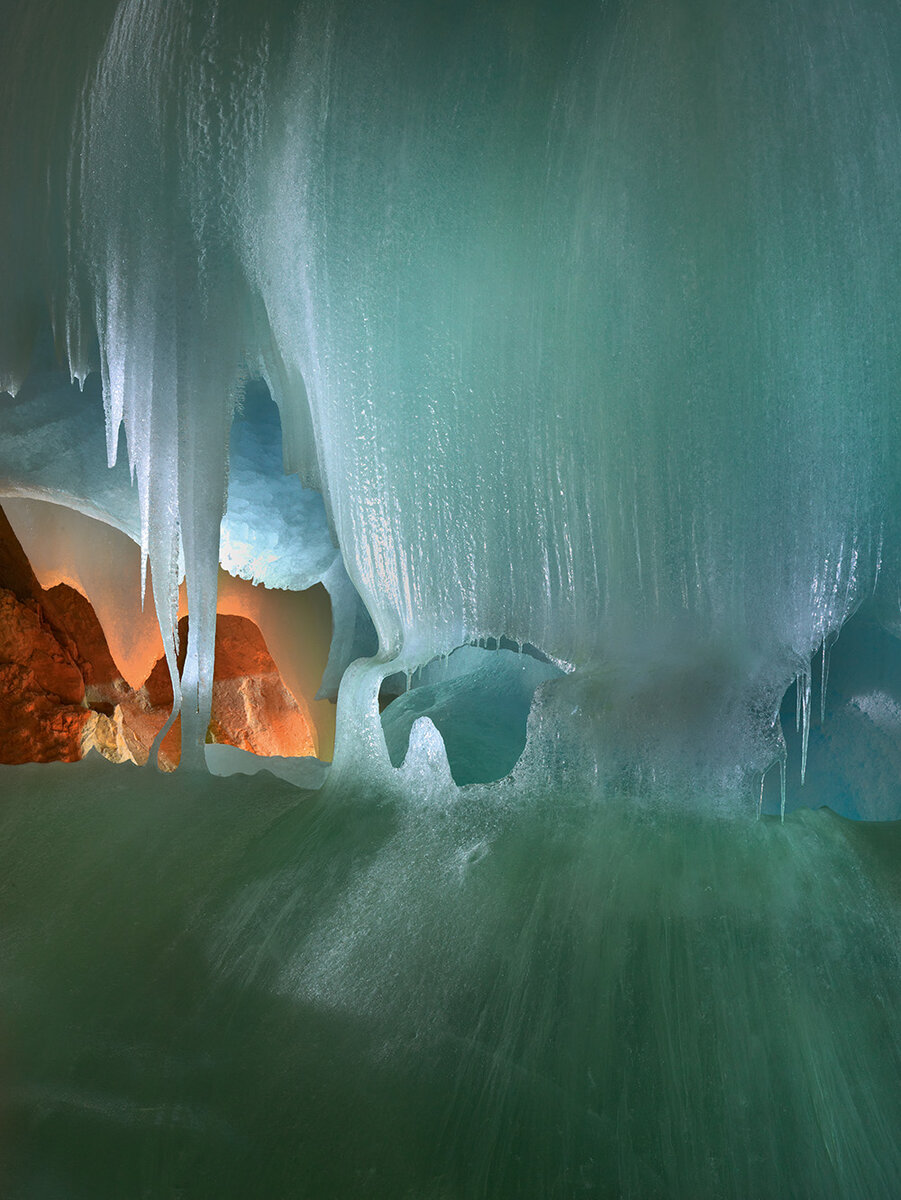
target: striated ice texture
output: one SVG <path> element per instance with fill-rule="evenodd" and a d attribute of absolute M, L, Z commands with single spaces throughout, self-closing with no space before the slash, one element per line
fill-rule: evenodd
<path fill-rule="evenodd" d="M 486 636 L 527 643 L 588 680 L 572 687 L 619 711 L 627 741 L 653 720 L 648 701 L 619 683 L 647 665 L 650 693 L 709 689 L 729 731 L 731 766 L 761 770 L 782 754 L 775 718 L 781 693 L 873 589 L 881 560 L 889 582 L 898 579 L 895 332 L 899 318 L 898 257 L 890 251 L 899 221 L 899 13 L 883 1 L 823 3 L 567 5 L 455 5 L 451 11 L 398 2 L 264 5 L 95 0 L 84 6 L 12 4 L 10 30 L 17 52 L 4 75 L 1 346 L 3 380 L 14 390 L 26 378 L 32 336 L 49 311 L 58 350 L 78 380 L 100 367 L 110 461 L 123 426 L 158 614 L 170 649 L 181 553 L 193 623 L 182 691 L 198 745 L 208 702 L 215 570 L 231 413 L 247 374 L 262 373 L 281 412 L 287 466 L 322 495 L 327 522 L 378 634 L 381 659 L 406 670 Z M 366 754 L 376 684 L 347 687 L 349 761 Z M 311 540 L 287 552 L 278 522 L 257 529 L 259 555 L 297 564 L 328 550 L 296 508 Z M 242 544 L 241 500 L 226 527 L 227 547 Z M 702 764 L 709 739 L 703 724 L 687 733 Z M 693 659 L 716 665 L 692 680 L 682 667 Z M 575 705 L 561 693 L 559 720 Z M 252 450 L 239 438 L 235 464 Z"/>

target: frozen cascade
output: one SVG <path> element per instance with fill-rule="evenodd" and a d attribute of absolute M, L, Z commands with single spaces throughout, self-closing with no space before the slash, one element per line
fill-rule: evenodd
<path fill-rule="evenodd" d="M 65 504 L 116 526 L 140 544 L 172 669 L 180 577 L 192 620 L 177 697 L 187 766 L 241 773 L 225 780 L 191 769 L 168 781 L 86 760 L 69 770 L 4 769 L 13 801 L 0 810 L 0 895 L 10 914 L 0 944 L 0 1014 L 14 1046 L 0 1117 L 18 1154 L 8 1170 L 12 1196 L 249 1195 L 460 1197 L 899 1196 L 897 829 L 797 808 L 823 801 L 850 817 L 898 818 L 901 731 L 901 448 L 896 341 L 901 322 L 901 10 L 893 0 L 453 1 L 259 0 L 6 0 L 0 96 L 0 479 L 0 495 Z M 237 576 L 291 589 L 316 576 L 331 591 L 336 634 L 321 693 L 337 697 L 335 765 L 262 764 L 221 747 L 205 755 L 219 556 Z"/>
<path fill-rule="evenodd" d="M 565 667 L 623 677 L 650 639 L 664 688 L 671 657 L 719 646 L 731 677 L 721 702 L 748 725 L 733 752 L 763 770 L 778 752 L 763 730 L 791 678 L 873 589 L 880 555 L 893 579 L 897 552 L 893 336 L 900 294 L 892 245 L 899 201 L 897 17 L 884 3 L 780 6 L 686 5 L 569 6 L 567 15 L 460 4 L 446 20 L 415 4 L 274 6 L 259 20 L 237 3 L 95 3 L 45 22 L 16 2 L 12 26 L 21 51 L 4 80 L 4 177 L 16 181 L 3 205 L 3 375 L 13 387 L 25 377 L 29 332 L 47 309 L 74 376 L 102 368 L 111 455 L 123 423 L 162 626 L 170 631 L 180 543 L 195 616 L 185 680 L 198 710 L 209 679 L 209 610 L 231 405 L 245 370 L 261 370 L 282 412 L 289 466 L 320 490 L 349 574 L 378 630 L 381 658 L 415 666 L 487 635 L 531 643 Z"/>

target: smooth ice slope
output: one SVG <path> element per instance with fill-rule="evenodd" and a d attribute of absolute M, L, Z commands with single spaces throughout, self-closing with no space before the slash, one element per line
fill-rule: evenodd
<path fill-rule="evenodd" d="M 171 777 L 90 760 L 66 767 L 2 768 L 0 819 L 0 1009 L 6 1049 L 0 1075 L 4 1129 L 3 1194 L 11 1200 L 116 1200 L 136 1195 L 222 1198 L 513 1200 L 638 1197 L 642 1200 L 746 1200 L 750 1197 L 897 1199 L 901 1185 L 898 1001 L 899 827 L 843 821 L 827 812 L 792 814 L 785 823 L 709 816 L 713 796 L 685 808 L 556 791 L 527 802 L 507 784 L 446 796 L 329 789 L 306 795 L 264 773 L 223 780 L 181 772 Z"/>

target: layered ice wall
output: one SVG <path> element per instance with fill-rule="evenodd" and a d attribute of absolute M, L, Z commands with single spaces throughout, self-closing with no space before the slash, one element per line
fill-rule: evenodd
<path fill-rule="evenodd" d="M 187 573 L 192 639 L 182 685 L 200 746 L 208 703 L 216 563 L 231 408 L 244 376 L 260 371 L 281 409 L 288 466 L 322 492 L 330 528 L 379 635 L 379 661 L 346 676 L 338 721 L 348 760 L 379 741 L 374 704 L 380 678 L 485 637 L 532 644 L 572 674 L 546 689 L 531 722 L 535 746 L 571 726 L 575 756 L 581 741 L 666 763 L 710 764 L 721 777 L 768 766 L 781 753 L 777 705 L 792 677 L 809 678 L 811 656 L 873 591 L 881 563 L 894 620 L 899 560 L 895 340 L 901 296 L 893 241 L 899 218 L 901 13 L 883 0 L 756 4 L 687 0 L 672 5 L 459 3 L 442 8 L 392 0 L 314 5 L 95 0 L 84 7 L 12 5 L 12 43 L 22 48 L 1 81 L 3 177 L 13 181 L 0 211 L 2 378 L 14 389 L 26 375 L 29 337 L 46 305 L 74 376 L 101 368 L 111 456 L 123 423 L 160 620 L 171 647 L 180 545 Z"/>

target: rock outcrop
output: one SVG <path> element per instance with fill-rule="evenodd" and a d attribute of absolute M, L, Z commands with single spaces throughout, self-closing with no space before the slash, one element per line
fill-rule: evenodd
<path fill-rule="evenodd" d="M 92 710 L 87 699 L 84 672 L 77 645 L 63 627 L 53 602 L 40 586 L 6 518 L 0 508 L 0 762 L 12 763 L 78 760 L 95 744 L 109 748 L 117 741 L 108 713 Z"/>
<path fill-rule="evenodd" d="M 12 763 L 77 760 L 83 756 L 85 739 L 90 740 L 93 713 L 86 705 L 83 677 L 69 654 L 58 642 L 38 605 L 21 600 L 9 588 L 0 588 L 0 761 Z"/>
<path fill-rule="evenodd" d="M 213 695 L 208 741 L 229 744 L 259 755 L 289 757 L 314 755 L 316 751 L 315 735 L 310 721 L 283 681 L 257 626 L 249 619 L 235 615 L 220 614 L 217 619 Z M 172 688 L 165 659 L 161 658 L 127 710 L 127 719 L 135 724 L 156 722 L 158 714 L 165 714 L 155 728 L 158 733 L 172 704 Z M 178 760 L 179 732 L 177 723 L 162 742 L 159 764 L 166 767 Z M 187 617 L 179 622 L 179 668 L 184 660 L 187 639 Z"/>
<path fill-rule="evenodd" d="M 93 608 L 81 593 L 64 583 L 43 591 L 0 507 L 0 763 L 76 761 L 93 748 L 110 760 L 144 763 L 171 710 L 172 688 L 165 658 L 160 658 L 142 687 L 133 691 L 121 677 Z M 209 741 L 230 744 L 263 756 L 305 756 L 316 754 L 315 732 L 307 715 L 285 685 L 257 626 L 247 618 L 221 614 L 217 620 L 215 673 Z M 162 769 L 171 769 L 179 762 L 180 732 L 178 720 L 162 742 L 158 762 Z M 187 643 L 187 617 L 179 623 L 180 668 Z"/>

